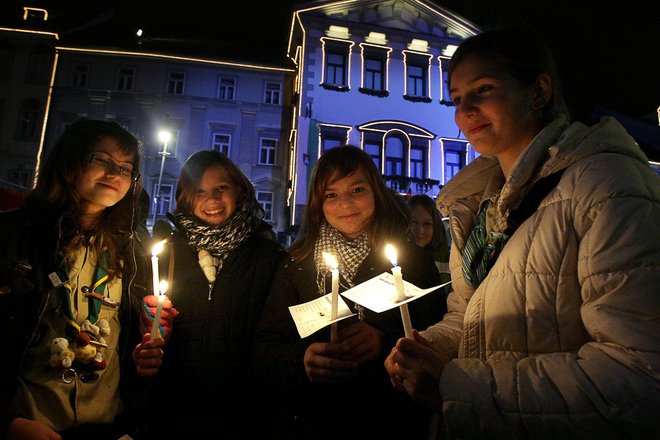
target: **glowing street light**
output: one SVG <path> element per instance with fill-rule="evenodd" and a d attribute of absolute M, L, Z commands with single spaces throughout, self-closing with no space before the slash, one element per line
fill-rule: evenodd
<path fill-rule="evenodd" d="M 167 145 L 170 140 L 172 135 L 168 130 L 162 130 L 158 133 L 158 137 L 164 148 L 157 154 L 161 155 L 161 163 L 157 187 L 156 188 L 156 195 L 154 199 L 155 204 L 153 213 L 152 227 L 154 223 L 155 224 L 158 208 L 160 206 L 161 192 L 161 185 L 165 162 L 166 157 L 171 154 L 167 150 Z"/>

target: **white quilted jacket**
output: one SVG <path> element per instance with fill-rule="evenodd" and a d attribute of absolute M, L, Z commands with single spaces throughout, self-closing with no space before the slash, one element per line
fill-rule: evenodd
<path fill-rule="evenodd" d="M 547 195 L 537 210 L 512 236 L 488 276 L 476 290 L 464 284 L 460 257 L 480 202 L 493 196 L 504 178 L 495 159 L 480 156 L 446 185 L 438 199 L 438 208 L 450 218 L 453 242 L 450 263 L 454 289 L 448 300 L 449 312 L 442 321 L 421 333 L 437 346 L 457 357 L 443 369 L 440 385 L 444 426 L 449 438 L 506 438 L 587 439 L 660 438 L 660 179 L 654 174 L 641 150 L 615 119 L 606 118 L 593 127 L 557 120 L 541 131 L 521 157 L 500 193 L 493 225 L 496 230 L 504 230 L 509 209 L 518 205 L 533 183 L 541 177 L 566 167 L 558 186 Z"/>

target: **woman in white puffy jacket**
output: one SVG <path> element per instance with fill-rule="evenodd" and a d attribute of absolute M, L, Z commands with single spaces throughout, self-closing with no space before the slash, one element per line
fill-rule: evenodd
<path fill-rule="evenodd" d="M 450 260 L 453 290 L 448 299 L 448 312 L 442 321 L 409 338 L 400 339 L 385 363 L 393 385 L 440 415 L 439 436 L 446 438 L 587 438 L 591 439 L 652 438 L 660 432 L 660 178 L 653 173 L 643 152 L 616 120 L 607 117 L 592 127 L 568 122 L 549 51 L 535 36 L 521 30 L 505 29 L 482 33 L 466 40 L 454 54 L 448 78 L 456 122 L 480 157 L 464 168 L 442 189 L 437 206 L 451 220 L 452 248 Z"/>

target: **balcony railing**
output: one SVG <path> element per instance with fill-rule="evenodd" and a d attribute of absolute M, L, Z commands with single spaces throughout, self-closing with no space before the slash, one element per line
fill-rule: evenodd
<path fill-rule="evenodd" d="M 392 176 L 384 175 L 383 178 L 387 187 L 401 194 L 408 194 L 412 195 L 417 194 L 426 194 L 435 197 L 440 189 L 440 181 L 428 178 L 421 178 L 401 176 Z"/>

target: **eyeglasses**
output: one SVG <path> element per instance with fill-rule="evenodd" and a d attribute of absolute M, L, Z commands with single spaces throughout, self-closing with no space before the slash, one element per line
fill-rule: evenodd
<path fill-rule="evenodd" d="M 137 181 L 140 175 L 140 173 L 132 170 L 128 168 L 118 165 L 110 160 L 100 157 L 92 153 L 89 158 L 89 164 L 95 165 L 104 169 L 108 173 L 113 174 L 117 173 L 120 177 L 125 178 L 129 178 L 133 181 Z"/>

